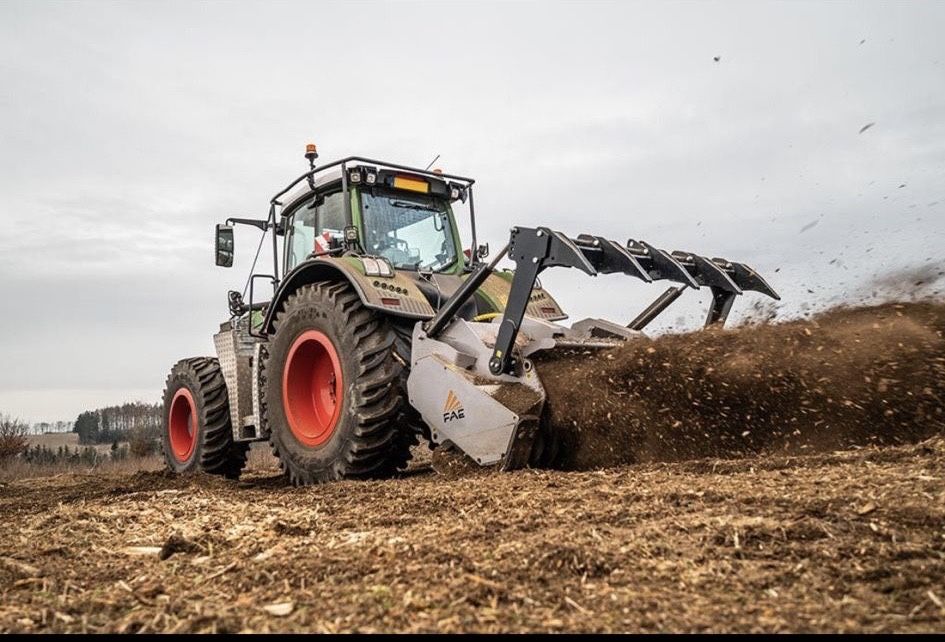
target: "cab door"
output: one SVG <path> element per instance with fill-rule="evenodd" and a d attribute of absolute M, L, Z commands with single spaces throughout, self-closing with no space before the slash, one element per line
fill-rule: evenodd
<path fill-rule="evenodd" d="M 345 213 L 343 191 L 337 190 L 321 194 L 317 194 L 297 207 L 290 216 L 286 244 L 284 273 L 287 273 L 315 253 L 329 249 L 333 240 L 337 241 L 343 238 L 345 223 Z"/>

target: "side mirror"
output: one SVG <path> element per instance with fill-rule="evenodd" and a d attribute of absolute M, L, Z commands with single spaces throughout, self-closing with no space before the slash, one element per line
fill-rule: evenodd
<path fill-rule="evenodd" d="M 215 245 L 216 265 L 223 267 L 232 267 L 233 263 L 235 243 L 234 240 L 234 230 L 232 226 L 221 224 L 216 224 Z"/>
<path fill-rule="evenodd" d="M 489 245 L 487 242 L 486 244 L 482 244 L 478 246 L 476 253 L 479 259 L 483 259 L 487 257 L 490 252 Z"/>

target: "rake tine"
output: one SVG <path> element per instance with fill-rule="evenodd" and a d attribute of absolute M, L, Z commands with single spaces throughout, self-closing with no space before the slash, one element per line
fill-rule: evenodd
<path fill-rule="evenodd" d="M 632 239 L 627 242 L 628 249 L 632 249 L 635 245 L 641 247 L 645 253 L 651 260 L 655 269 L 660 273 L 661 277 L 682 282 L 696 289 L 700 289 L 700 285 L 678 261 L 671 255 L 663 250 L 658 249 L 643 241 L 633 241 Z"/>
<path fill-rule="evenodd" d="M 643 267 L 637 259 L 625 248 L 618 243 L 608 239 L 603 238 L 599 238 L 602 244 L 624 258 L 624 259 L 631 268 L 636 276 L 648 283 L 653 281 L 652 277 Z"/>
<path fill-rule="evenodd" d="M 742 294 L 742 289 L 736 284 L 725 270 L 723 266 L 704 257 L 687 252 L 677 250 L 671 253 L 674 259 L 690 272 L 701 285 L 709 286 L 727 291 L 737 295 Z"/>
<path fill-rule="evenodd" d="M 552 239 L 551 251 L 552 253 L 550 265 L 556 264 L 571 267 L 575 267 L 592 276 L 596 276 L 597 270 L 577 244 L 563 233 L 545 228 L 538 228 L 550 234 Z M 560 257 L 556 255 L 559 250 L 563 250 L 569 255 L 566 257 Z M 561 246 L 555 246 L 555 241 L 559 242 Z"/>
<path fill-rule="evenodd" d="M 754 270 L 745 264 L 732 262 L 730 264 L 734 273 L 734 280 L 739 283 L 743 289 L 755 291 L 762 293 L 776 300 L 780 300 L 780 297 L 768 283 Z"/>
<path fill-rule="evenodd" d="M 585 234 L 580 234 L 575 240 L 577 246 L 599 251 L 600 255 L 598 270 L 603 273 L 621 272 L 628 275 L 637 277 L 648 283 L 653 280 L 637 259 L 629 251 L 613 241 L 602 237 Z"/>
<path fill-rule="evenodd" d="M 693 263 L 697 271 L 699 277 L 704 281 L 706 285 L 714 286 L 739 295 L 743 293 L 742 289 L 722 268 L 712 261 L 707 258 L 697 255 L 691 255 Z"/>

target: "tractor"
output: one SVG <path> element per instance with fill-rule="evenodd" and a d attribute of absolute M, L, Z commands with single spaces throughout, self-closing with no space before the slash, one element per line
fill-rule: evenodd
<path fill-rule="evenodd" d="M 621 243 L 585 233 L 572 238 L 546 227 L 512 227 L 508 242 L 489 259 L 489 245 L 477 243 L 472 178 L 358 157 L 317 165 L 318 151 L 310 144 L 305 153 L 310 168 L 271 198 L 266 219 L 229 218 L 215 230 L 215 265 L 233 266 L 235 225 L 255 226 L 261 233 L 256 260 L 268 236 L 272 254 L 271 272 L 257 273 L 255 260 L 243 290 L 228 292 L 229 317 L 213 337 L 217 357 L 184 358 L 171 369 L 164 394 L 163 450 L 168 468 L 179 473 L 197 471 L 237 478 L 244 467 L 250 443 L 267 440 L 286 477 L 296 485 L 396 475 L 407 466 L 413 448 L 423 440 L 431 447 L 456 453 L 472 465 L 510 470 L 526 467 L 553 467 L 560 452 L 557 436 L 542 422 L 545 392 L 531 356 L 566 349 L 603 350 L 645 338 L 643 329 L 689 288 L 709 287 L 712 295 L 705 326 L 724 324 L 736 297 L 748 289 L 778 299 L 770 285 L 746 264 L 684 252 L 667 252 L 638 239 Z M 646 281 L 665 280 L 676 282 L 627 324 L 589 318 L 564 327 L 567 315 L 537 279 L 545 268 L 573 267 L 589 275 L 620 273 Z M 464 246 L 457 223 L 457 205 L 468 212 L 471 237 Z M 258 282 L 265 283 L 266 300 L 257 300 Z M 514 263 L 515 269 L 498 269 L 503 258 Z"/>

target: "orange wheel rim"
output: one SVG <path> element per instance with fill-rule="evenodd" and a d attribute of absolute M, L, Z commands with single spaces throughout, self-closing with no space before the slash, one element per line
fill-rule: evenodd
<path fill-rule="evenodd" d="M 330 439 L 337 424 L 343 402 L 343 376 L 337 352 L 327 336 L 316 330 L 308 330 L 297 337 L 290 348 L 283 373 L 282 388 L 283 406 L 290 430 L 299 442 L 308 447 L 320 446 Z"/>
<path fill-rule="evenodd" d="M 196 405 L 191 392 L 186 388 L 181 388 L 175 394 L 171 403 L 168 420 L 168 434 L 171 451 L 175 459 L 181 463 L 186 462 L 194 452 L 197 440 L 197 418 Z"/>

